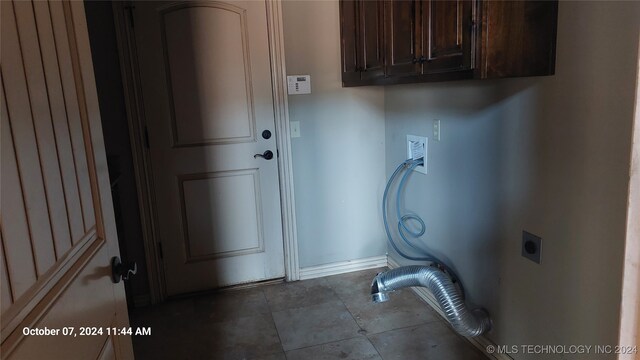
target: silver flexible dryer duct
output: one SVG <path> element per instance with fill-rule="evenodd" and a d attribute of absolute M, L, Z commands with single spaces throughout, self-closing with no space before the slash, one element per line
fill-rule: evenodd
<path fill-rule="evenodd" d="M 388 292 L 403 288 L 418 286 L 427 288 L 433 293 L 450 324 L 459 334 L 469 337 L 474 337 L 482 334 L 491 329 L 491 321 L 486 310 L 480 308 L 470 311 L 466 306 L 458 289 L 445 273 L 436 267 L 430 266 L 406 266 L 380 273 L 373 279 L 371 293 L 374 302 L 383 302 L 389 300 Z"/>

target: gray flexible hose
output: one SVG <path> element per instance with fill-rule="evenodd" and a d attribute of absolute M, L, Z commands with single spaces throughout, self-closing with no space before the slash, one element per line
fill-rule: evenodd
<path fill-rule="evenodd" d="M 473 337 L 483 334 L 491 329 L 491 321 L 486 310 L 480 308 L 470 311 L 466 306 L 458 289 L 446 274 L 436 267 L 428 266 L 406 266 L 380 273 L 373 280 L 371 291 L 373 302 L 383 302 L 389 300 L 388 292 L 403 288 L 416 286 L 425 287 L 433 293 L 446 317 L 456 332 L 464 336 Z"/>

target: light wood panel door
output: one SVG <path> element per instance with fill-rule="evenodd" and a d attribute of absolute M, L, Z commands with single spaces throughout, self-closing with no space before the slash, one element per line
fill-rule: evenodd
<path fill-rule="evenodd" d="M 167 293 L 171 295 L 275 278 L 284 277 L 284 260 L 274 112 L 270 64 L 266 5 L 264 1 L 196 1 L 183 3 L 139 2 L 133 11 L 134 28 L 146 122 L 148 130 L 159 234 L 162 250 Z M 256 155 L 269 150 L 274 157 Z"/>
<path fill-rule="evenodd" d="M 0 218 L 1 344 L 0 349 L 3 359 L 133 359 L 130 337 L 110 335 L 108 328 L 129 326 L 123 284 L 112 284 L 110 259 L 119 255 L 91 56 L 82 2 L 57 2 L 1 1 L 1 127 Z M 25 336 L 24 328 L 57 329 L 61 332 L 55 336 Z M 82 336 L 79 327 L 94 327 L 102 329 L 101 334 Z M 62 336 L 62 328 L 74 328 L 75 335 Z"/>

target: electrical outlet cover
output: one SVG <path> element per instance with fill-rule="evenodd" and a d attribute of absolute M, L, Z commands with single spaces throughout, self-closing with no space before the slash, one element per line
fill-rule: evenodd
<path fill-rule="evenodd" d="M 536 263 L 540 264 L 541 260 L 541 243 L 542 239 L 539 237 L 526 231 L 522 231 L 522 246 L 521 255 L 526 258 Z"/>

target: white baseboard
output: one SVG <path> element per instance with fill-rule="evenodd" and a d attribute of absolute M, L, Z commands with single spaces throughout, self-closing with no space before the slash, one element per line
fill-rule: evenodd
<path fill-rule="evenodd" d="M 386 267 L 388 262 L 386 254 L 382 256 L 379 256 L 353 260 L 338 262 L 303 268 L 300 269 L 300 280 L 304 280 L 327 276 L 363 270 L 380 267 Z"/>
<path fill-rule="evenodd" d="M 496 348 L 496 344 L 484 336 L 483 335 L 475 337 L 464 337 L 490 359 L 501 360 L 513 360 L 513 358 L 506 354 L 488 353 L 486 349 L 490 345 Z M 429 305 L 446 321 L 446 318 L 436 299 L 430 291 L 421 287 L 412 287 L 411 289 L 424 301 Z M 392 258 L 388 256 L 388 267 L 391 269 L 400 267 L 399 263 Z"/>

